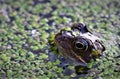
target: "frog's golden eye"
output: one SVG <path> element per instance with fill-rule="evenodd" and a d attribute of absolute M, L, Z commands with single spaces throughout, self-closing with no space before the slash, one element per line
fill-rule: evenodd
<path fill-rule="evenodd" d="M 80 42 L 76 42 L 75 45 L 76 48 L 79 49 L 83 49 L 84 47 L 83 43 Z"/>
<path fill-rule="evenodd" d="M 89 45 L 86 39 L 82 38 L 78 38 L 76 42 L 74 42 L 75 48 L 79 49 L 83 51 L 87 51 L 88 49 L 88 45 Z"/>

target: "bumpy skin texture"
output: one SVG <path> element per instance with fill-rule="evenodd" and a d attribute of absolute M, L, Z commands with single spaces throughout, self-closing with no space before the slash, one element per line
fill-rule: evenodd
<path fill-rule="evenodd" d="M 63 55 L 69 58 L 84 64 L 87 64 L 90 60 L 100 56 L 105 49 L 105 47 L 103 46 L 101 41 L 99 37 L 98 39 L 98 37 L 93 35 L 87 28 L 85 24 L 81 23 L 76 23 L 72 25 L 71 30 L 63 30 L 56 34 L 55 38 L 55 42 L 59 50 L 62 54 Z"/>

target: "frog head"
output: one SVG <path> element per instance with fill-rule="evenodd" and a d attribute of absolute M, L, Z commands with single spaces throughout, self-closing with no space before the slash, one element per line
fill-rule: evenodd
<path fill-rule="evenodd" d="M 101 39 L 94 35 L 88 30 L 86 25 L 82 23 L 76 23 L 72 25 L 70 29 L 71 30 L 62 30 L 58 33 L 56 34 L 55 39 L 55 43 L 57 46 L 57 47 L 63 56 L 67 57 L 73 60 L 77 61 L 81 63 L 86 64 L 89 62 L 90 62 L 90 60 L 98 57 L 102 55 L 102 53 L 105 49 L 105 48 L 102 43 Z"/>

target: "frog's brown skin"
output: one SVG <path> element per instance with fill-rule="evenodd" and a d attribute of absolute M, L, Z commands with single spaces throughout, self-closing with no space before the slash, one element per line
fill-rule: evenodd
<path fill-rule="evenodd" d="M 105 48 L 102 44 L 98 37 L 95 36 L 89 31 L 88 30 L 86 26 L 87 25 L 85 25 L 81 23 L 75 23 L 77 24 L 73 24 L 71 28 L 72 29 L 68 31 L 66 30 L 67 31 L 62 31 L 57 34 L 56 33 L 55 39 L 55 43 L 57 46 L 59 50 L 62 54 L 63 55 L 69 58 L 84 64 L 87 64 L 92 58 L 99 57 L 105 49 Z M 93 50 L 98 52 L 96 53 L 98 54 L 94 54 Z"/>

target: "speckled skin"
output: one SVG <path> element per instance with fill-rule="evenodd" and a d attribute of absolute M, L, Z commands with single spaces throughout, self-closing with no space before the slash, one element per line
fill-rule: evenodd
<path fill-rule="evenodd" d="M 95 36 L 89 31 L 88 30 L 86 26 L 87 25 L 85 25 L 82 23 L 75 23 L 77 24 L 73 24 L 71 28 L 71 30 L 61 31 L 60 33 L 56 34 L 55 38 L 55 42 L 59 50 L 62 54 L 63 55 L 69 58 L 77 61 L 81 63 L 86 64 L 92 59 L 100 56 L 105 49 L 105 48 L 102 44 L 101 39 L 96 36 Z"/>

